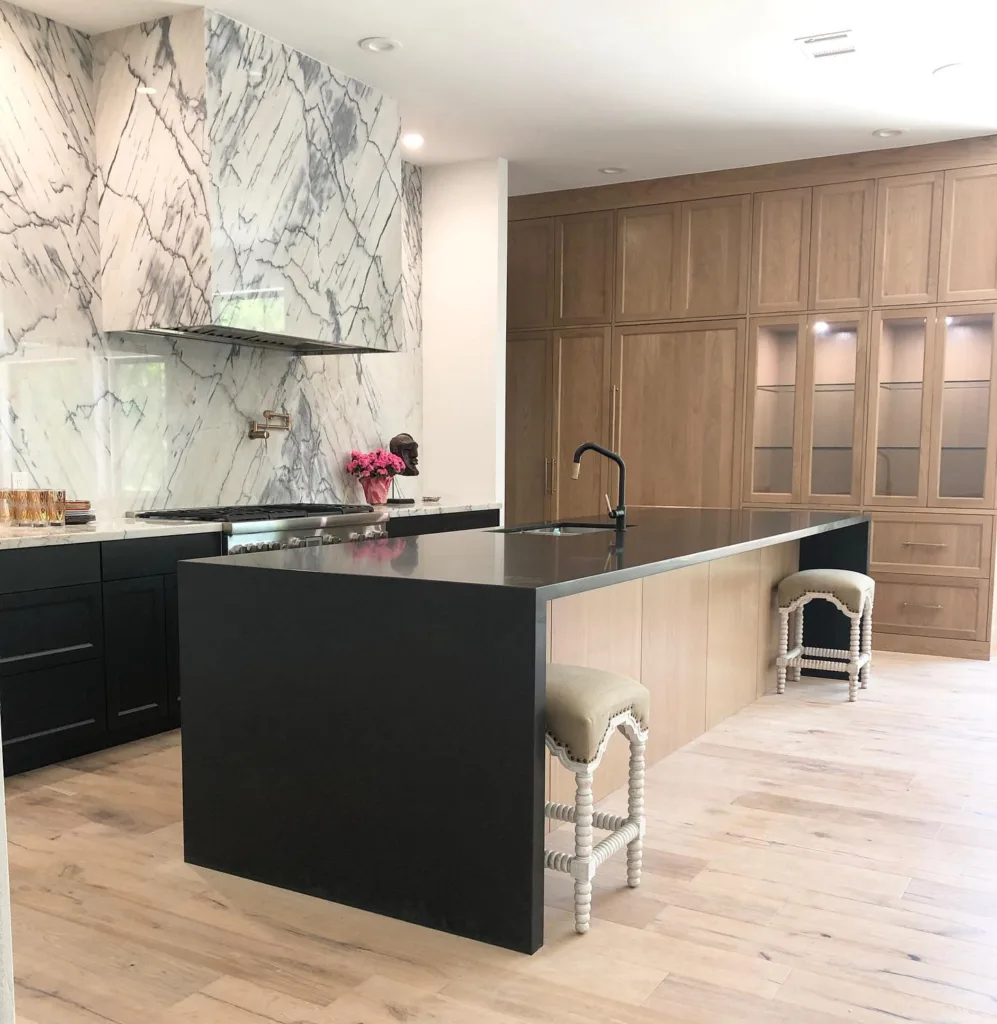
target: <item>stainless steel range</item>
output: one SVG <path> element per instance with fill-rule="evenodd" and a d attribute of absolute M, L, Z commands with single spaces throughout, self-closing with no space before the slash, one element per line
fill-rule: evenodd
<path fill-rule="evenodd" d="M 223 553 L 230 555 L 248 552 L 328 545 L 386 536 L 387 511 L 376 511 L 369 505 L 292 504 L 274 505 L 243 505 L 209 508 L 156 510 L 134 513 L 135 518 L 155 520 L 222 523 Z"/>

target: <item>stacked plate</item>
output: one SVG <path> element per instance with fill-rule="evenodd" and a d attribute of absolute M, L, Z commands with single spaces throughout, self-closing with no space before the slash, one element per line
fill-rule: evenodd
<path fill-rule="evenodd" d="M 93 522 L 97 519 L 95 515 L 91 510 L 91 502 L 83 500 L 66 500 L 65 525 L 85 525 Z"/>

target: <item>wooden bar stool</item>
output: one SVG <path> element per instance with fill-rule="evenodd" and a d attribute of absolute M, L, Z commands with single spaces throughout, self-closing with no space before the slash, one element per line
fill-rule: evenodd
<path fill-rule="evenodd" d="M 803 669 L 847 672 L 849 685 L 849 701 L 855 701 L 858 686 L 867 688 L 872 654 L 872 614 L 875 584 L 871 577 L 854 571 L 834 569 L 811 569 L 798 572 L 782 580 L 778 587 L 777 598 L 779 620 L 779 651 L 777 659 L 777 693 L 784 694 L 787 677 L 798 682 Z M 816 598 L 833 604 L 850 619 L 850 641 L 848 650 L 803 647 L 803 617 L 805 605 Z M 793 648 L 789 648 L 790 616 L 794 618 Z"/>
<path fill-rule="evenodd" d="M 546 680 L 546 746 L 576 778 L 576 797 L 574 806 L 546 801 L 545 817 L 575 823 L 575 850 L 574 855 L 545 850 L 545 867 L 570 874 L 574 880 L 575 931 L 582 934 L 589 929 L 592 884 L 598 865 L 627 846 L 627 883 L 631 888 L 639 885 L 645 824 L 643 799 L 645 746 L 649 730 L 650 692 L 636 680 L 612 672 L 570 665 L 548 664 Z M 616 728 L 630 741 L 628 812 L 625 817 L 593 810 L 592 777 Z M 593 847 L 592 827 L 611 833 Z"/>

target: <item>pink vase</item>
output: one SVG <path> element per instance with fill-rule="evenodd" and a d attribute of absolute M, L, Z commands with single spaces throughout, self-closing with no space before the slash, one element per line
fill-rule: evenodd
<path fill-rule="evenodd" d="M 370 477 L 368 478 L 361 478 L 360 482 L 363 490 L 366 502 L 372 505 L 385 505 L 391 486 L 391 477 Z"/>

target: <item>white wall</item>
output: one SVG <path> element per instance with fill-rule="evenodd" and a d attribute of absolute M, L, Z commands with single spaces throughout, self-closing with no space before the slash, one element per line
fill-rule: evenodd
<path fill-rule="evenodd" d="M 420 455 L 424 495 L 441 495 L 448 503 L 504 501 L 506 272 L 508 183 L 507 161 L 500 159 L 428 167 L 423 169 L 423 435 Z"/>

